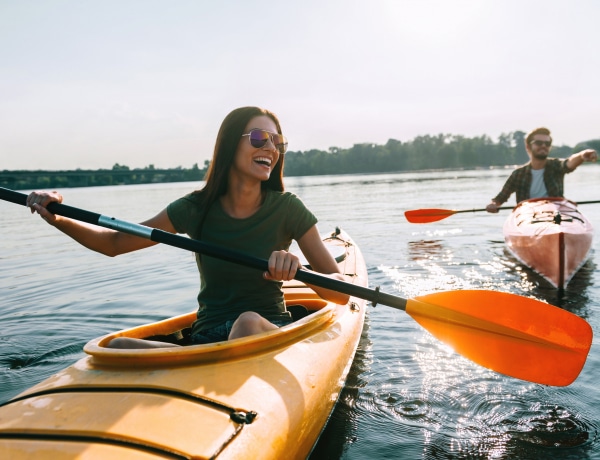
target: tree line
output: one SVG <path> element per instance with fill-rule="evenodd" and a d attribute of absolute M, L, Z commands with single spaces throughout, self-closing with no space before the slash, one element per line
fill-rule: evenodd
<path fill-rule="evenodd" d="M 390 139 L 383 145 L 368 143 L 356 144 L 349 148 L 330 147 L 327 151 L 314 149 L 307 151 L 290 151 L 285 154 L 285 176 L 292 176 L 392 172 L 440 169 L 470 169 L 524 164 L 529 160 L 524 145 L 525 132 L 519 131 L 500 135 L 496 141 L 485 135 L 474 137 L 446 134 L 419 136 L 408 142 Z M 152 165 L 145 168 L 131 169 L 127 166 L 116 163 L 110 170 L 32 171 L 0 171 L 0 186 L 17 189 L 51 188 L 191 181 L 202 181 L 209 165 L 208 159 L 201 168 L 196 163 L 190 168 L 157 169 Z M 600 139 L 579 143 L 574 148 L 567 146 L 554 146 L 551 155 L 562 159 L 583 148 L 594 148 L 600 151 Z"/>
<path fill-rule="evenodd" d="M 0 171 L 0 186 L 15 189 L 38 189 L 53 188 L 125 185 L 155 183 L 201 181 L 206 171 L 206 167 L 202 170 L 196 163 L 190 168 L 179 167 L 171 169 L 157 169 L 152 165 L 142 168 L 131 169 L 127 166 L 116 163 L 112 169 L 84 170 L 83 169 L 50 171 L 42 170 L 31 171 L 27 170 L 11 171 Z"/>
<path fill-rule="evenodd" d="M 524 144 L 526 133 L 519 131 L 500 135 L 497 141 L 493 141 L 489 136 L 469 137 L 447 134 L 419 136 L 409 142 L 402 142 L 391 138 L 383 145 L 368 143 L 356 144 L 346 149 L 331 147 L 327 152 L 319 150 L 286 153 L 285 172 L 286 176 L 305 175 L 361 173 L 426 170 L 437 169 L 466 169 L 523 164 L 529 160 Z M 554 146 L 551 155 L 557 157 L 568 157 L 573 151 L 583 147 L 579 144 L 574 148 L 567 146 Z M 600 140 L 597 140 L 597 147 L 591 148 L 600 148 Z"/>

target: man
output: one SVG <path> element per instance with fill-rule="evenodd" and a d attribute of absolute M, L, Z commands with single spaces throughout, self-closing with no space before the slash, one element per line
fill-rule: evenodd
<path fill-rule="evenodd" d="M 517 203 L 530 198 L 549 197 L 563 197 L 563 183 L 564 175 L 573 171 L 585 161 L 597 161 L 597 152 L 591 148 L 573 154 L 567 159 L 548 158 L 551 147 L 552 139 L 547 128 L 541 127 L 533 130 L 526 136 L 525 143 L 526 150 L 530 158 L 528 163 L 515 169 L 504 185 L 499 194 L 487 205 L 486 210 L 491 213 L 497 213 L 500 205 L 507 201 L 511 194 L 515 191 Z"/>

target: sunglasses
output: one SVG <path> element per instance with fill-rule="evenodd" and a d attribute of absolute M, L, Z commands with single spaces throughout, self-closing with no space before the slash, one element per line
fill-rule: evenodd
<path fill-rule="evenodd" d="M 244 136 L 248 136 L 251 145 L 255 148 L 261 148 L 265 146 L 270 139 L 272 143 L 279 152 L 280 154 L 284 154 L 286 152 L 288 144 L 286 137 L 280 134 L 276 133 L 272 133 L 265 130 L 259 129 L 253 129 L 248 133 L 241 135 Z"/>
<path fill-rule="evenodd" d="M 550 147 L 552 143 L 552 141 L 533 140 L 529 143 L 532 144 L 538 147 L 543 146 Z"/>

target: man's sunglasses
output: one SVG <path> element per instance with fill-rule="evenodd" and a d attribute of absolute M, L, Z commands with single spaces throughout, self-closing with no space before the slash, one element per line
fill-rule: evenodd
<path fill-rule="evenodd" d="M 284 154 L 286 152 L 288 144 L 286 137 L 280 134 L 276 133 L 272 133 L 265 130 L 259 129 L 253 129 L 248 133 L 241 135 L 244 136 L 248 136 L 251 145 L 255 148 L 261 148 L 265 146 L 270 139 L 272 143 L 276 148 L 280 154 Z"/>
<path fill-rule="evenodd" d="M 538 147 L 542 146 L 550 147 L 552 143 L 552 141 L 533 140 L 529 143 L 532 144 Z"/>

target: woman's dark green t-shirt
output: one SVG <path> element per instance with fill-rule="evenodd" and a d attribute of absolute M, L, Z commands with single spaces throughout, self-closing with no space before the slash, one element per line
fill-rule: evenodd
<path fill-rule="evenodd" d="M 297 196 L 288 192 L 267 191 L 263 204 L 255 214 L 245 219 L 233 218 L 224 212 L 218 200 L 211 206 L 200 233 L 200 220 L 203 210 L 197 195 L 190 194 L 173 202 L 166 207 L 169 218 L 178 233 L 186 233 L 190 237 L 267 260 L 274 250 L 288 250 L 292 240 L 299 240 L 317 221 L 316 217 L 308 210 Z M 198 298 L 199 308 L 196 321 L 193 327 L 194 331 L 200 331 L 220 325 L 228 320 L 234 320 L 244 311 L 255 311 L 269 320 L 289 318 L 289 314 L 285 309 L 281 282 L 264 280 L 262 271 L 204 255 L 200 257 L 196 254 L 201 286 Z"/>

